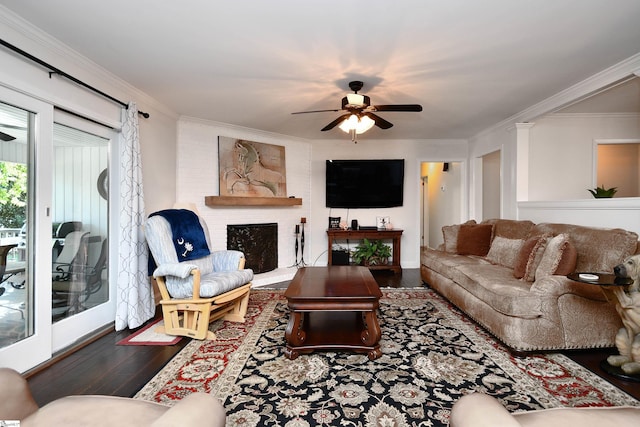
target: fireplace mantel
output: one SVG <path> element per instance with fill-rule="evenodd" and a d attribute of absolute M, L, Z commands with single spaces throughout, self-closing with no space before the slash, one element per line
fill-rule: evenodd
<path fill-rule="evenodd" d="M 302 205 L 302 199 L 293 197 L 245 197 L 223 196 L 205 196 L 205 205 L 210 206 L 289 206 Z"/>

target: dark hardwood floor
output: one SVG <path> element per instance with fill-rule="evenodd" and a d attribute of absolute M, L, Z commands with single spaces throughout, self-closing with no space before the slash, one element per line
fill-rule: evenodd
<path fill-rule="evenodd" d="M 66 395 L 81 394 L 98 394 L 131 397 L 159 371 L 191 340 L 184 337 L 178 344 L 171 346 L 117 346 L 117 342 L 134 331 L 111 331 L 58 361 L 28 375 L 28 381 L 36 401 L 40 406 Z M 616 348 L 608 349 L 569 352 L 565 354 L 588 369 L 612 383 L 637 399 L 640 399 L 640 383 L 636 382 L 620 380 L 604 372 L 599 365 L 607 355 L 617 353 Z M 380 287 L 409 288 L 422 286 L 419 269 L 404 269 L 402 273 L 397 275 L 387 271 L 375 271 L 374 275 Z M 288 281 L 268 287 L 273 288 L 286 288 Z"/>

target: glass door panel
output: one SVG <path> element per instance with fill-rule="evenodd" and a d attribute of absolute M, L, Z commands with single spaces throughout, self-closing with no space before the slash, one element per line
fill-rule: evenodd
<path fill-rule="evenodd" d="M 57 110 L 53 127 L 53 156 L 51 249 L 53 262 L 49 280 L 51 284 L 53 352 L 75 343 L 80 338 L 113 321 L 115 310 L 115 301 L 110 287 L 109 272 L 110 228 L 108 176 L 111 151 L 110 143 L 118 136 L 113 130 Z"/>
<path fill-rule="evenodd" d="M 30 288 L 27 282 L 27 261 L 28 257 L 26 240 L 28 197 L 28 146 L 29 124 L 33 119 L 33 113 L 7 104 L 0 104 L 0 347 L 6 347 L 33 335 L 33 303 L 29 300 Z"/>
<path fill-rule="evenodd" d="M 107 276 L 108 246 L 108 208 L 104 181 L 106 177 L 109 140 L 59 123 L 54 123 L 53 142 L 53 160 L 52 253 L 53 264 L 52 275 L 52 320 L 55 322 L 77 314 L 108 301 L 109 291 Z"/>
<path fill-rule="evenodd" d="M 45 178 L 51 175 L 51 140 L 53 117 L 53 109 L 50 105 L 0 86 L 0 183 L 0 274 L 0 365 L 13 368 L 23 372 L 51 358 L 51 294 L 46 279 L 50 274 L 51 256 L 50 232 L 42 232 L 51 229 L 50 210 L 50 179 Z"/>

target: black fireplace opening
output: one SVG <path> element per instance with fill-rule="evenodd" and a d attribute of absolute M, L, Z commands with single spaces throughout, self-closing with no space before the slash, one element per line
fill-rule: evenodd
<path fill-rule="evenodd" d="M 245 268 L 251 268 L 255 274 L 271 271 L 277 268 L 278 264 L 278 231 L 277 223 L 265 223 L 261 224 L 249 224 L 227 225 L 227 249 L 232 250 L 238 250 L 243 252 L 246 259 Z"/>

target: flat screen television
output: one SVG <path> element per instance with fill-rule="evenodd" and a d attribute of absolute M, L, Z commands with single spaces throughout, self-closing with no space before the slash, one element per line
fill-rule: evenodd
<path fill-rule="evenodd" d="M 386 159 L 384 160 L 326 160 L 326 206 L 332 208 L 381 208 L 403 206 L 404 159 Z"/>

